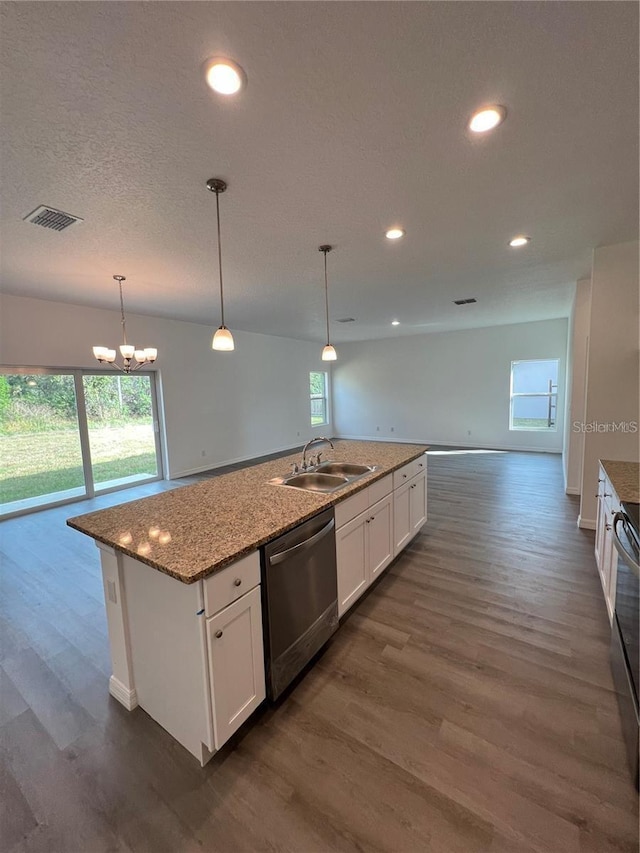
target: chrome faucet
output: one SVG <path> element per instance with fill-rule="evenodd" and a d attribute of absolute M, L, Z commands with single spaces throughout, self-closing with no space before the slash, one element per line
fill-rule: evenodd
<path fill-rule="evenodd" d="M 317 437 L 312 439 L 306 443 L 303 449 L 302 462 L 301 468 L 304 472 L 308 467 L 312 467 L 311 464 L 307 465 L 306 456 L 307 451 L 309 447 L 317 443 L 328 443 L 334 450 L 334 446 L 331 440 L 325 437 Z M 319 459 L 320 454 L 318 454 Z"/>

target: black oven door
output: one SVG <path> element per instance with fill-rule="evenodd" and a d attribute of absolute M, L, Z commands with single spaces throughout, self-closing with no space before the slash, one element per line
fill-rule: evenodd
<path fill-rule="evenodd" d="M 616 585 L 615 610 L 612 627 L 611 658 L 612 668 L 629 762 L 635 782 L 638 787 L 639 740 L 640 640 L 640 578 L 638 541 L 629 518 L 625 512 L 617 512 L 613 519 L 613 541 L 618 554 Z"/>

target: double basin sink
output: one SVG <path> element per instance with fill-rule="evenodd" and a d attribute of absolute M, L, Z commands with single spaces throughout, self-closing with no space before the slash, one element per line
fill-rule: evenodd
<path fill-rule="evenodd" d="M 268 481 L 272 484 L 292 487 L 309 491 L 326 493 L 335 491 L 360 478 L 376 470 L 376 467 L 344 462 L 336 462 L 326 461 L 310 470 L 296 473 L 286 477 L 281 477 Z"/>

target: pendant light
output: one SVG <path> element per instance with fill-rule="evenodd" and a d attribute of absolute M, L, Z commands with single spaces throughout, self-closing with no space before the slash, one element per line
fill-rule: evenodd
<path fill-rule="evenodd" d="M 93 356 L 101 363 L 106 363 L 123 372 L 128 374 L 146 364 L 155 362 L 157 355 L 157 349 L 150 347 L 139 349 L 127 343 L 125 318 L 122 286 L 122 282 L 126 280 L 125 276 L 114 274 L 113 279 L 119 283 L 119 289 L 121 313 L 121 322 L 123 337 L 123 343 L 119 347 L 123 362 L 122 366 L 116 363 L 116 350 L 101 346 L 93 346 Z"/>
<path fill-rule="evenodd" d="M 220 351 L 234 351 L 234 341 L 231 332 L 225 327 L 224 316 L 223 285 L 220 222 L 219 197 L 220 193 L 225 192 L 227 188 L 227 183 L 223 180 L 219 178 L 212 178 L 207 181 L 206 187 L 216 194 L 217 231 L 220 293 L 221 313 L 221 325 L 214 334 L 211 345 L 213 350 Z"/>
<path fill-rule="evenodd" d="M 327 253 L 331 251 L 333 247 L 327 244 L 319 246 L 319 251 L 323 253 L 324 257 L 324 273 L 325 295 L 326 323 L 326 332 L 327 342 L 322 351 L 322 361 L 333 361 L 337 360 L 337 354 L 335 348 L 330 344 L 329 321 L 328 286 L 327 277 Z"/>

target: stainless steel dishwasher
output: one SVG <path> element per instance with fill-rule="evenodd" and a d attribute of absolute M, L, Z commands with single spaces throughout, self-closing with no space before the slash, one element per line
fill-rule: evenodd
<path fill-rule="evenodd" d="M 338 628 L 337 579 L 334 511 L 330 508 L 269 543 L 262 550 L 262 585 L 267 693 L 271 701 L 277 698 Z"/>

